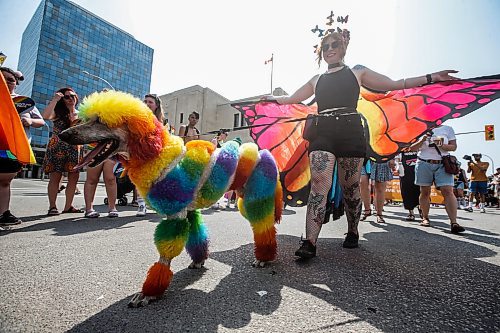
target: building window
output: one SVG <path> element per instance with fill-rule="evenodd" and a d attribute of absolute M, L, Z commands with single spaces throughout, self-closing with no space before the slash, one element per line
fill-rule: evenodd
<path fill-rule="evenodd" d="M 241 120 L 240 125 L 242 127 L 247 125 L 246 120 L 243 116 L 241 116 Z"/>
<path fill-rule="evenodd" d="M 180 113 L 180 124 L 183 124 L 184 120 L 184 116 L 183 113 Z"/>
<path fill-rule="evenodd" d="M 233 128 L 238 127 L 239 127 L 240 121 L 240 114 L 238 113 L 236 114 L 234 114 L 233 127 Z"/>

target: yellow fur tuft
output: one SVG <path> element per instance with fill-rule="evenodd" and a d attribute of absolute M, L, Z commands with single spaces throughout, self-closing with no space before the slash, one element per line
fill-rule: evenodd
<path fill-rule="evenodd" d="M 111 128 L 119 127 L 126 124 L 131 132 L 137 134 L 142 134 L 149 133 L 155 130 L 154 115 L 148 107 L 140 99 L 136 98 L 130 94 L 118 91 L 109 91 L 107 92 L 96 92 L 86 97 L 80 107 L 80 116 L 85 119 L 97 118 Z"/>

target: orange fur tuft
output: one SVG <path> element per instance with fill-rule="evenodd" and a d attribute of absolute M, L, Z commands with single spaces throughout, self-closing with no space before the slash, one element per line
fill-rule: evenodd
<path fill-rule="evenodd" d="M 283 192 L 280 180 L 278 178 L 275 190 L 275 216 L 274 214 L 275 223 L 279 223 L 281 222 L 283 207 Z"/>
<path fill-rule="evenodd" d="M 162 263 L 156 262 L 149 270 L 145 281 L 143 285 L 142 290 L 143 295 L 148 296 L 161 296 L 165 291 L 168 287 L 173 277 L 173 273 L 170 269 L 170 267 Z"/>
<path fill-rule="evenodd" d="M 262 261 L 273 261 L 276 257 L 277 252 L 276 231 L 274 225 L 264 232 L 259 234 L 254 234 L 254 244 L 255 242 L 254 252 L 256 259 Z"/>
<path fill-rule="evenodd" d="M 161 123 L 154 118 L 155 126 L 154 131 L 148 133 L 138 134 L 131 134 L 128 140 L 128 145 L 131 157 L 136 160 L 145 161 L 149 160 L 158 156 L 163 148 L 163 133 L 165 129 Z"/>

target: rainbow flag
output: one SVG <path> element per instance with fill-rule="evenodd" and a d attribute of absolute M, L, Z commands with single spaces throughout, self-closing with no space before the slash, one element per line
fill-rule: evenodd
<path fill-rule="evenodd" d="M 36 164 L 36 160 L 27 138 L 19 116 L 14 104 L 3 75 L 0 75 L 1 80 L 0 85 L 0 157 L 14 159 L 24 164 Z"/>

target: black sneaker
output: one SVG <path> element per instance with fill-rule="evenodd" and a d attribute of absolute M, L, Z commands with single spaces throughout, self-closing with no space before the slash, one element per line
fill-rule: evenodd
<path fill-rule="evenodd" d="M 348 232 L 345 239 L 343 243 L 343 247 L 346 248 L 356 248 L 360 245 L 358 245 L 359 235 L 357 235 L 351 232 Z"/>
<path fill-rule="evenodd" d="M 295 252 L 295 256 L 297 256 L 303 259 L 310 259 L 316 256 L 316 248 L 310 241 L 306 239 L 307 240 L 302 240 L 302 244 L 300 248 Z"/>
<path fill-rule="evenodd" d="M 0 225 L 6 225 L 4 226 L 15 225 L 20 224 L 22 222 L 21 220 L 10 213 L 10 210 L 8 210 L 4 212 L 0 218 Z"/>

